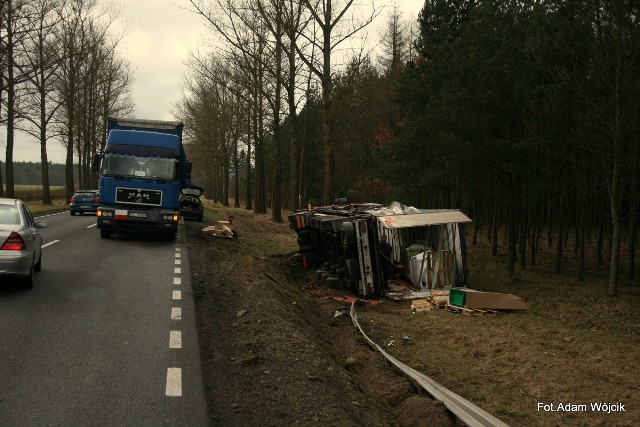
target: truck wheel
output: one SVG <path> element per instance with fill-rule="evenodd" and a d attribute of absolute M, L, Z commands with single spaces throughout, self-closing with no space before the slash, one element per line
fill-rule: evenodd
<path fill-rule="evenodd" d="M 111 238 L 112 233 L 110 231 L 106 230 L 100 230 L 100 234 L 101 238 L 106 239 Z"/>
<path fill-rule="evenodd" d="M 73 217 L 75 215 L 75 211 L 70 211 L 70 213 Z"/>

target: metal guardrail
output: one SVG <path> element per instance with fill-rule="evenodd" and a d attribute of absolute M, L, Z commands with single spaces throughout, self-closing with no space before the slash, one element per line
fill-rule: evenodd
<path fill-rule="evenodd" d="M 382 348 L 368 337 L 361 327 L 358 322 L 354 303 L 352 303 L 350 313 L 352 321 L 370 345 L 377 350 L 391 363 L 412 379 L 437 400 L 441 401 L 445 406 L 465 424 L 470 427 L 508 427 L 508 425 L 472 403 L 455 393 L 447 389 L 432 379 L 399 361 L 389 354 Z"/>

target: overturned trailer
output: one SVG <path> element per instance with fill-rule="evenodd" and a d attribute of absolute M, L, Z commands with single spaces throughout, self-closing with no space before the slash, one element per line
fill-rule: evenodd
<path fill-rule="evenodd" d="M 290 227 L 297 232 L 299 248 L 297 257 L 304 268 L 317 268 L 317 276 L 331 286 L 351 291 L 365 297 L 383 296 L 386 286 L 383 262 L 380 252 L 380 236 L 385 235 L 392 248 L 392 261 L 398 266 L 397 274 L 415 289 L 420 291 L 455 286 L 467 286 L 468 280 L 464 226 L 471 220 L 459 210 L 427 210 L 408 207 L 395 202 L 386 207 L 378 204 L 368 203 L 326 206 L 289 214 Z"/>

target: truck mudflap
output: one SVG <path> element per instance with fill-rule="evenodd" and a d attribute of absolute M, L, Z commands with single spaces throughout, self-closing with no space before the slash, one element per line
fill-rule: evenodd
<path fill-rule="evenodd" d="M 180 217 L 178 211 L 168 210 L 155 210 L 124 208 L 119 208 L 99 207 L 97 213 L 97 227 L 101 232 L 101 237 L 108 238 L 114 233 L 124 232 L 125 233 L 142 233 L 159 234 L 169 237 L 175 237 Z"/>

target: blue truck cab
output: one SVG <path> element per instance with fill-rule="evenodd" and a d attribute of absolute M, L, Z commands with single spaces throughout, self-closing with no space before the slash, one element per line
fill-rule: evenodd
<path fill-rule="evenodd" d="M 100 205 L 97 212 L 97 227 L 102 238 L 110 238 L 113 233 L 125 232 L 158 234 L 169 239 L 175 238 L 180 217 L 179 200 L 182 188 L 190 187 L 191 164 L 187 159 L 182 142 L 183 123 L 179 122 L 122 118 L 107 118 L 107 142 L 103 153 L 94 159 L 94 167 L 99 169 Z"/>

